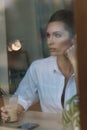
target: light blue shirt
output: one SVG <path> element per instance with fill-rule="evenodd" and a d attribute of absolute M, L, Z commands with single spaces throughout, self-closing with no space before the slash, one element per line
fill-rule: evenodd
<path fill-rule="evenodd" d="M 56 57 L 52 56 L 50 56 L 50 57 L 34 61 L 29 68 L 26 73 L 26 74 L 23 79 L 19 85 L 19 86 L 15 94 L 17 94 L 19 98 L 19 104 L 21 104 L 25 109 L 26 111 L 34 102 L 39 101 L 43 112 L 49 112 L 56 113 L 62 110 L 61 99 L 62 94 L 64 86 L 65 81 L 65 77 L 63 75 L 60 71 L 57 65 L 57 61 Z M 77 93 L 75 79 L 75 77 L 73 73 L 72 75 L 69 79 L 66 88 L 65 97 L 65 101 L 63 102 L 67 103 L 65 102 L 71 98 L 71 97 Z"/>

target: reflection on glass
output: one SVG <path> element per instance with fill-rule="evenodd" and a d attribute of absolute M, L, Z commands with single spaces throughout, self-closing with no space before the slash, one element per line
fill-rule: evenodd
<path fill-rule="evenodd" d="M 64 1 L 58 0 L 60 1 L 54 0 L 39 0 L 33 1 L 33 3 L 31 7 L 33 6 L 33 8 L 28 8 L 29 3 L 27 5 L 26 1 L 21 0 L 21 1 L 14 6 L 15 7 L 10 9 L 13 11 L 6 10 L 6 16 L 10 16 L 8 17 L 10 18 L 6 17 L 6 22 L 8 22 L 7 27 L 8 29 L 9 25 L 11 19 L 12 20 L 13 15 L 15 18 L 15 28 L 11 23 L 11 26 L 13 30 L 9 31 L 7 29 L 7 40 L 9 41 L 15 37 L 20 36 L 18 37 L 24 38 L 24 41 L 26 41 L 25 47 L 24 47 L 19 39 L 11 41 L 8 45 L 7 47 L 8 55 L 8 63 L 9 75 L 9 79 L 10 93 L 12 94 L 15 92 L 18 85 L 21 80 L 24 76 L 26 71 L 30 64 L 29 58 L 28 54 L 30 53 L 31 57 L 30 58 L 34 60 L 34 58 L 37 58 L 41 56 L 42 53 L 44 58 L 49 56 L 49 54 L 45 37 L 46 25 L 49 18 L 52 13 L 56 10 L 66 8 L 66 0 Z M 65 127 L 68 128 L 69 126 L 69 130 L 70 130 L 71 127 L 71 125 L 73 130 L 75 125 L 75 127 L 79 127 L 79 112 L 78 107 L 76 101 L 74 105 L 74 103 L 72 99 L 70 99 L 66 104 L 64 109 L 63 110 L 63 119 Z M 39 30 L 41 41 L 39 42 L 38 43 L 39 39 L 37 38 L 39 35 L 36 35 Z M 25 3 L 27 10 L 24 11 L 22 7 L 24 5 L 23 3 Z M 28 18 L 29 13 L 30 11 L 30 17 L 32 12 L 32 17 L 31 19 L 29 18 L 26 22 L 26 18 Z M 17 16 L 14 16 L 14 15 L 17 10 Z M 53 94 L 54 88 L 52 92 L 52 90 L 49 92 Z M 56 71 L 54 71 L 54 74 L 56 74 Z M 23 13 L 26 14 L 28 15 L 24 15 L 23 15 Z M 47 97 L 48 95 L 48 90 L 47 92 Z M 30 9 L 32 9 L 31 13 L 30 10 Z M 22 4 L 22 6 L 21 7 L 21 2 Z M 20 28 L 17 27 L 21 26 L 20 27 Z M 25 31 L 25 33 L 22 32 Z M 11 18 L 9 17 L 12 16 Z M 29 2 L 31 1 L 27 1 Z M 11 14 L 12 12 L 13 14 Z M 26 16 L 24 17 L 22 16 Z M 36 30 L 37 28 L 38 30 Z M 33 19 L 34 18 L 36 19 Z M 35 20 L 37 21 L 34 21 Z M 34 27 L 36 28 L 33 28 Z"/>
<path fill-rule="evenodd" d="M 8 53 L 8 62 L 9 76 L 10 93 L 14 93 L 14 92 L 16 89 L 19 83 L 24 76 L 26 71 L 29 66 L 29 59 L 27 51 L 24 50 L 22 44 L 22 42 L 21 41 L 17 39 L 18 40 L 14 40 L 9 43 L 7 47 Z"/>
<path fill-rule="evenodd" d="M 80 113 L 78 103 L 79 100 L 77 95 L 73 96 L 70 100 L 68 100 L 63 110 L 62 117 L 64 130 L 80 130 Z"/>

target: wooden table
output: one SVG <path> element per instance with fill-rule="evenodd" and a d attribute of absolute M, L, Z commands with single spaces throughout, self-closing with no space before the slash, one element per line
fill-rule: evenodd
<path fill-rule="evenodd" d="M 38 127 L 33 130 L 62 130 L 62 127 L 61 114 L 46 113 L 33 111 L 28 111 L 24 113 L 20 118 L 18 122 L 14 123 L 7 123 L 4 125 L 0 127 L 0 130 L 17 130 L 17 128 L 16 127 L 21 124 L 25 123 L 29 123 L 27 122 L 31 123 L 35 123 L 39 124 L 39 127 Z M 11 127 L 15 127 L 13 128 L 8 128 L 8 126 Z"/>

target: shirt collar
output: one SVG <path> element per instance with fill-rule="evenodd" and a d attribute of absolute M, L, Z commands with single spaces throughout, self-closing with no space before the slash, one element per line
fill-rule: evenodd
<path fill-rule="evenodd" d="M 60 71 L 57 64 L 57 57 L 55 56 L 51 56 L 52 58 L 51 63 L 52 71 L 55 72 L 60 72 Z"/>
<path fill-rule="evenodd" d="M 55 56 L 51 56 L 52 58 L 51 64 L 52 70 L 55 74 L 55 72 L 60 72 L 61 74 L 61 72 L 57 64 L 57 57 Z M 70 76 L 73 77 L 75 76 L 75 73 L 74 73 Z"/>

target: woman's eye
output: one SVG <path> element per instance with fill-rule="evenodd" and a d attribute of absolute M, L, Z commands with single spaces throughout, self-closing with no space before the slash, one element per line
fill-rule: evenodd
<path fill-rule="evenodd" d="M 49 32 L 48 34 L 47 32 L 46 37 L 49 38 L 50 36 Z"/>
<path fill-rule="evenodd" d="M 60 38 L 62 35 L 59 33 L 54 33 L 55 37 Z"/>

